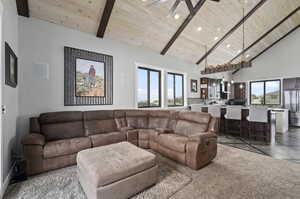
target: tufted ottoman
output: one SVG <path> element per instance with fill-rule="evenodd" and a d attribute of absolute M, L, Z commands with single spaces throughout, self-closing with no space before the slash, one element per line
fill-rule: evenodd
<path fill-rule="evenodd" d="M 78 153 L 77 158 L 78 178 L 88 198 L 89 199 L 125 199 L 138 193 L 157 182 L 157 174 L 158 168 L 155 155 L 149 152 L 139 148 L 127 142 L 122 142 L 120 143 L 84 150 Z"/>

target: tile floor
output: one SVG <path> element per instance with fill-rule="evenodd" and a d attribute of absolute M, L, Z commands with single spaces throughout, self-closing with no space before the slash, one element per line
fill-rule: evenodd
<path fill-rule="evenodd" d="M 291 128 L 288 132 L 284 134 L 278 133 L 276 135 L 276 143 L 272 145 L 263 142 L 245 139 L 241 139 L 241 138 L 230 135 L 220 135 L 217 141 L 221 144 L 224 144 L 230 146 L 241 149 L 257 153 L 270 156 L 276 159 L 282 159 L 300 163 L 300 128 Z"/>

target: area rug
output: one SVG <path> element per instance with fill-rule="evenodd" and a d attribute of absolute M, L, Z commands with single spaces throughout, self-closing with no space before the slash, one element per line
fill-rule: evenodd
<path fill-rule="evenodd" d="M 69 167 L 49 172 L 33 177 L 26 181 L 12 185 L 10 185 L 4 198 L 7 199 L 87 199 L 78 180 L 76 170 L 76 166 L 71 166 L 73 167 Z M 158 163 L 159 167 L 159 180 L 157 184 L 131 198 L 134 199 L 148 199 L 168 198 L 175 193 L 188 184 L 191 180 L 191 178 L 183 174 L 171 167 L 165 164 Z"/>
<path fill-rule="evenodd" d="M 197 171 L 191 169 L 158 154 L 157 155 L 159 163 L 159 183 L 134 197 L 136 199 L 215 199 L 300 199 L 300 165 L 295 163 L 283 160 L 277 160 L 267 156 L 219 144 L 217 157 L 207 166 Z M 85 199 L 85 196 L 77 180 L 75 167 L 70 167 L 36 176 L 25 182 L 10 186 L 5 198 L 12 199 L 37 199 L 41 198 L 50 199 Z"/>

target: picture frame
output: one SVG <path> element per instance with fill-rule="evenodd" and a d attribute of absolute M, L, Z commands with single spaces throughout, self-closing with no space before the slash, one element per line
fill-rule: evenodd
<path fill-rule="evenodd" d="M 98 105 L 113 105 L 113 58 L 112 56 L 69 47 L 64 47 L 64 74 L 65 78 L 64 83 L 64 106 L 75 106 Z"/>
<path fill-rule="evenodd" d="M 18 59 L 16 55 L 12 49 L 6 41 L 5 44 L 5 84 L 14 88 L 16 88 L 18 83 Z"/>
<path fill-rule="evenodd" d="M 198 81 L 193 79 L 191 79 L 191 92 L 196 93 L 198 92 L 198 87 L 197 84 L 198 86 Z"/>

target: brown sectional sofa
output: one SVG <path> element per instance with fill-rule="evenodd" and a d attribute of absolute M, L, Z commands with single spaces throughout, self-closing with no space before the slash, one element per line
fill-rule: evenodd
<path fill-rule="evenodd" d="M 215 133 L 218 131 L 216 119 L 205 113 L 182 111 L 154 110 L 100 110 L 96 111 L 88 111 L 82 112 L 78 111 L 43 113 L 37 118 L 30 118 L 30 133 L 23 138 L 22 142 L 24 150 L 24 155 L 27 161 L 27 174 L 31 175 L 54 169 L 65 167 L 71 165 L 76 164 L 76 156 L 79 151 L 90 148 L 126 141 L 145 149 L 150 148 L 159 153 L 194 169 L 198 169 L 206 165 L 216 156 L 217 150 L 217 137 Z"/>

